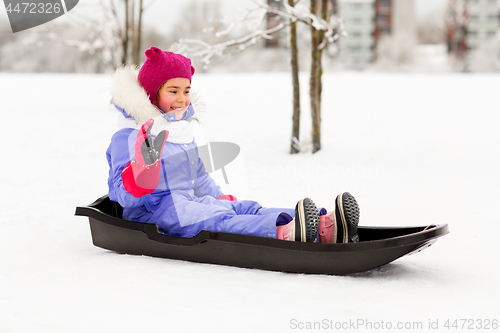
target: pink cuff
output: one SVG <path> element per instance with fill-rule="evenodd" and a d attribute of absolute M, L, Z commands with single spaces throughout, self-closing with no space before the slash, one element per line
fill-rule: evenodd
<path fill-rule="evenodd" d="M 238 201 L 236 197 L 232 195 L 222 195 L 216 200 L 223 200 L 234 201 Z"/>
<path fill-rule="evenodd" d="M 161 176 L 161 161 L 157 160 L 154 164 L 148 165 L 142 165 L 133 160 L 126 165 L 122 172 L 122 180 L 125 189 L 135 197 L 138 198 L 151 193 L 158 187 Z"/>

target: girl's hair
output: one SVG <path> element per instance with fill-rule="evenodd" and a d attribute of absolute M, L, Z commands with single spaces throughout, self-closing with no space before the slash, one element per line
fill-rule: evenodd
<path fill-rule="evenodd" d="M 160 91 L 166 82 L 165 82 L 163 83 L 162 83 L 158 89 L 156 94 L 156 98 L 155 105 L 158 106 L 157 103 L 158 105 L 159 96 L 160 98 L 159 94 L 160 96 Z"/>

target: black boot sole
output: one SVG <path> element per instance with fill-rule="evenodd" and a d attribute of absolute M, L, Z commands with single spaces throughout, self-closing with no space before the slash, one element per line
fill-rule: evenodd
<path fill-rule="evenodd" d="M 319 215 L 318 210 L 316 206 L 310 198 L 300 199 L 295 208 L 295 235 L 294 239 L 295 241 L 312 243 L 316 241 L 319 227 Z"/>
<path fill-rule="evenodd" d="M 356 200 L 348 191 L 337 196 L 336 201 L 336 209 L 335 211 L 338 231 L 337 232 L 336 244 L 337 243 L 359 242 L 359 236 L 357 235 L 357 231 L 359 220 L 359 207 Z"/>

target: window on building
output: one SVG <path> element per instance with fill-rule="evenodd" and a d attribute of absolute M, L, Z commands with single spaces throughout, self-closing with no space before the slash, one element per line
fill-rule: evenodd
<path fill-rule="evenodd" d="M 385 15 L 380 15 L 378 16 L 377 17 L 377 24 L 381 26 L 388 26 L 388 17 Z"/>
<path fill-rule="evenodd" d="M 390 35 L 391 33 L 391 29 L 389 28 L 381 28 L 380 31 L 380 35 Z"/>
<path fill-rule="evenodd" d="M 469 21 L 477 21 L 479 20 L 479 16 L 477 15 L 470 15 L 469 17 Z"/>
<path fill-rule="evenodd" d="M 390 0 L 381 0 L 380 3 L 381 10 L 382 9 L 386 10 L 390 9 L 391 5 Z"/>
<path fill-rule="evenodd" d="M 487 18 L 488 21 L 496 21 L 498 20 L 498 16 L 496 15 L 488 15 Z"/>
<path fill-rule="evenodd" d="M 496 31 L 487 31 L 487 32 L 486 34 L 488 38 L 490 38 L 496 36 Z"/>
<path fill-rule="evenodd" d="M 475 47 L 469 46 L 467 48 L 468 51 L 474 51 L 475 49 Z"/>
<path fill-rule="evenodd" d="M 470 30 L 467 32 L 468 36 L 472 37 L 476 37 L 478 36 L 478 32 L 476 31 L 472 31 Z"/>
<path fill-rule="evenodd" d="M 353 37 L 359 37 L 357 38 L 361 37 L 362 33 L 361 35 L 361 32 L 357 31 L 353 32 L 350 32 L 350 36 Z"/>

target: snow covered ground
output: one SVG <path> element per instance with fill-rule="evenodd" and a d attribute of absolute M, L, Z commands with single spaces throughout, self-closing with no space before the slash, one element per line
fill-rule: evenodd
<path fill-rule="evenodd" d="M 289 73 L 195 74 L 192 84 L 199 89 L 209 107 L 203 127 L 207 140 L 236 142 L 241 148 L 241 156 L 227 169 L 232 193 L 242 198 L 259 200 L 263 205 L 293 207 L 298 199 L 309 195 L 320 206 L 332 207 L 336 193 L 348 190 L 356 196 L 361 208 L 361 224 L 406 226 L 449 223 L 451 232 L 428 249 L 375 270 L 350 276 L 319 276 L 262 271 L 135 256 L 120 255 L 92 246 L 87 218 L 74 216 L 75 206 L 88 204 L 107 192 L 107 169 L 105 151 L 115 127 L 116 116 L 108 104 L 109 75 L 0 74 L 2 129 L 0 186 L 2 190 L 0 221 L 0 332 L 258 332 L 331 331 L 360 331 L 402 327 L 401 331 L 449 331 L 443 326 L 457 320 L 458 329 L 488 327 L 491 332 L 500 318 L 498 310 L 499 236 L 500 138 L 499 75 L 342 73 L 325 73 L 322 124 L 322 151 L 310 154 L 310 121 L 307 111 L 307 76 L 303 76 L 303 112 L 301 138 L 305 152 L 294 156 L 288 154 L 291 131 L 291 82 Z"/>

